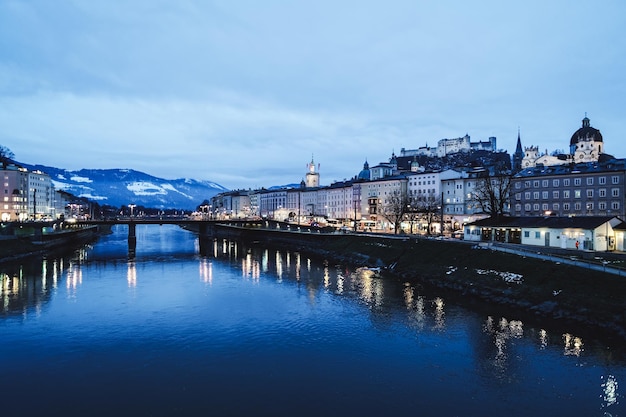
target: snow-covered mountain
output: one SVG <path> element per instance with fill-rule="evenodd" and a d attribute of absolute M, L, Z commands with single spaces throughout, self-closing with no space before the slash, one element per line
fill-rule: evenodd
<path fill-rule="evenodd" d="M 39 170 L 51 176 L 55 189 L 65 191 L 80 197 L 85 197 L 102 205 L 108 205 L 119 207 L 123 205 L 134 204 L 152 208 L 170 209 L 170 208 L 190 210 L 194 209 L 205 200 L 220 192 L 227 191 L 225 187 L 213 182 L 190 179 L 184 179 L 167 180 L 129 169 L 84 169 L 77 171 L 72 171 L 40 165 L 19 164 L 30 170 Z"/>

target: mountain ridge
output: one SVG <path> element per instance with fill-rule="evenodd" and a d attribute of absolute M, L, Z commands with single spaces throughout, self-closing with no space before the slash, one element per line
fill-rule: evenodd
<path fill-rule="evenodd" d="M 119 207 L 130 204 L 134 204 L 152 208 L 165 209 L 178 209 L 193 210 L 205 200 L 209 199 L 219 192 L 228 191 L 225 187 L 212 181 L 181 178 L 170 180 L 157 177 L 132 169 L 83 169 L 75 171 L 38 164 L 32 164 L 18 163 L 29 170 L 39 170 L 50 176 L 56 190 L 62 190 L 79 197 L 83 197 L 99 203 Z"/>

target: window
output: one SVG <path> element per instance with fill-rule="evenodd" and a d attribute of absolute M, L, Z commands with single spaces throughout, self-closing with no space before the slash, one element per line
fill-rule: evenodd
<path fill-rule="evenodd" d="M 530 212 L 531 210 L 531 205 L 530 203 L 526 203 L 524 207 L 524 208 L 526 212 Z"/>
<path fill-rule="evenodd" d="M 563 181 L 563 185 L 565 186 L 569 186 L 570 184 L 570 179 L 564 179 Z"/>
<path fill-rule="evenodd" d="M 575 211 L 580 211 L 581 209 L 581 204 L 580 202 L 576 202 L 574 207 Z"/>
<path fill-rule="evenodd" d="M 520 182 L 516 182 L 515 185 L 515 189 L 519 189 L 521 188 L 521 184 Z"/>
<path fill-rule="evenodd" d="M 534 188 L 538 188 L 540 183 L 538 180 L 534 180 L 536 181 L 533 181 L 533 186 Z"/>
<path fill-rule="evenodd" d="M 544 212 L 548 210 L 549 205 L 547 203 L 543 203 L 542 205 L 542 209 Z"/>
<path fill-rule="evenodd" d="M 533 205 L 533 210 L 535 211 L 539 211 L 539 205 L 540 204 L 536 203 L 534 204 Z"/>
<path fill-rule="evenodd" d="M 559 209 L 559 203 L 553 203 L 552 208 L 553 211 L 558 211 Z"/>
<path fill-rule="evenodd" d="M 577 186 L 581 185 L 581 179 L 579 178 L 575 178 L 574 181 L 574 185 Z"/>
<path fill-rule="evenodd" d="M 598 180 L 599 184 L 602 185 L 606 184 L 606 177 L 599 177 Z"/>
<path fill-rule="evenodd" d="M 574 190 L 574 198 L 581 198 L 581 190 Z"/>
<path fill-rule="evenodd" d="M 536 191 L 534 192 L 533 193 L 533 197 L 535 200 L 539 199 L 539 193 L 540 192 Z"/>
<path fill-rule="evenodd" d="M 612 209 L 615 210 L 619 210 L 620 206 L 620 203 L 618 202 L 612 202 L 611 205 Z"/>
<path fill-rule="evenodd" d="M 536 239 L 540 239 L 541 237 L 541 232 L 537 231 L 535 233 L 535 237 Z"/>
<path fill-rule="evenodd" d="M 530 234 L 530 232 L 528 231 L 524 231 L 524 236 L 525 238 L 529 238 Z"/>
<path fill-rule="evenodd" d="M 531 198 L 531 193 L 529 192 L 525 192 L 524 196 L 527 200 Z"/>
<path fill-rule="evenodd" d="M 543 191 L 542 194 L 542 199 L 548 199 L 548 195 L 549 195 L 548 191 Z"/>
<path fill-rule="evenodd" d="M 559 197 L 559 191 L 553 191 L 553 199 L 558 199 Z"/>
<path fill-rule="evenodd" d="M 599 194 L 598 193 L 599 197 L 606 197 L 606 189 L 600 189 L 598 190 Z"/>
<path fill-rule="evenodd" d="M 619 177 L 617 176 L 612 176 L 612 184 L 619 184 Z"/>
<path fill-rule="evenodd" d="M 593 177 L 588 177 L 586 180 L 586 184 L 589 185 L 593 185 L 594 181 Z"/>
<path fill-rule="evenodd" d="M 593 198 L 593 189 L 587 189 L 586 192 L 587 198 Z"/>
<path fill-rule="evenodd" d="M 563 193 L 563 198 L 570 198 L 570 191 L 568 190 L 564 190 Z"/>
<path fill-rule="evenodd" d="M 565 211 L 569 211 L 570 209 L 570 204 L 568 203 L 563 203 L 563 208 Z"/>
<path fill-rule="evenodd" d="M 589 212 L 593 210 L 594 208 L 594 204 L 590 202 L 586 204 L 586 208 Z"/>
<path fill-rule="evenodd" d="M 542 182 L 542 186 L 544 187 L 548 187 L 549 185 L 549 181 L 547 180 L 543 180 Z"/>
<path fill-rule="evenodd" d="M 599 210 L 606 210 L 606 202 L 599 202 L 598 206 Z"/>
<path fill-rule="evenodd" d="M 615 197 L 619 197 L 619 189 L 617 188 L 613 188 L 612 191 L 612 196 Z"/>
<path fill-rule="evenodd" d="M 554 179 L 553 182 L 553 187 L 558 187 L 559 185 L 559 179 Z"/>
<path fill-rule="evenodd" d="M 521 201 L 521 193 L 515 193 L 515 199 L 519 201 L 520 199 Z"/>
<path fill-rule="evenodd" d="M 525 181 L 525 188 L 530 188 L 531 182 L 529 181 Z"/>

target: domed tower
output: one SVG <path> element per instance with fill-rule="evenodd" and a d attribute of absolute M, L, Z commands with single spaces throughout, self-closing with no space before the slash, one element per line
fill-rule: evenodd
<path fill-rule="evenodd" d="M 414 156 L 412 161 L 411 162 L 410 167 L 410 171 L 413 172 L 420 172 L 424 170 L 420 165 L 418 161 L 416 156 Z"/>
<path fill-rule="evenodd" d="M 317 172 L 315 165 L 314 160 L 312 155 L 312 160 L 308 165 L 307 163 L 308 172 L 306 173 L 305 180 L 306 186 L 307 188 L 314 187 L 319 187 L 319 165 Z"/>
<path fill-rule="evenodd" d="M 572 154 L 576 163 L 589 162 L 594 162 L 598 161 L 599 155 L 604 152 L 603 145 L 603 138 L 599 130 L 590 126 L 590 120 L 586 115 L 582 121 L 582 127 L 573 134 L 570 141 L 570 154 Z"/>
<path fill-rule="evenodd" d="M 358 175 L 357 179 L 369 181 L 371 179 L 371 175 L 368 162 L 366 160 L 363 166 L 363 168 Z"/>
<path fill-rule="evenodd" d="M 393 172 L 395 175 L 395 173 L 398 169 L 397 157 L 396 156 L 394 151 L 392 151 L 392 155 L 389 161 L 390 164 Z"/>

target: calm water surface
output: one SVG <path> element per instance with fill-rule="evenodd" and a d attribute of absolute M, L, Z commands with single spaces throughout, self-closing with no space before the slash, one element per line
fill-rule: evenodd
<path fill-rule="evenodd" d="M 410 285 L 377 278 L 369 272 L 314 261 L 299 253 L 244 246 L 234 242 L 215 242 L 208 257 L 199 256 L 195 235 L 173 226 L 138 226 L 137 258 L 128 260 L 125 227 L 117 226 L 112 234 L 73 255 L 0 266 L 0 396 L 3 416 L 64 415 L 92 415 L 321 416 L 626 416 L 624 393 L 626 386 L 626 362 L 623 347 L 583 337 L 574 329 L 557 329 L 502 316 L 498 311 L 477 313 L 459 306 L 440 295 Z"/>

